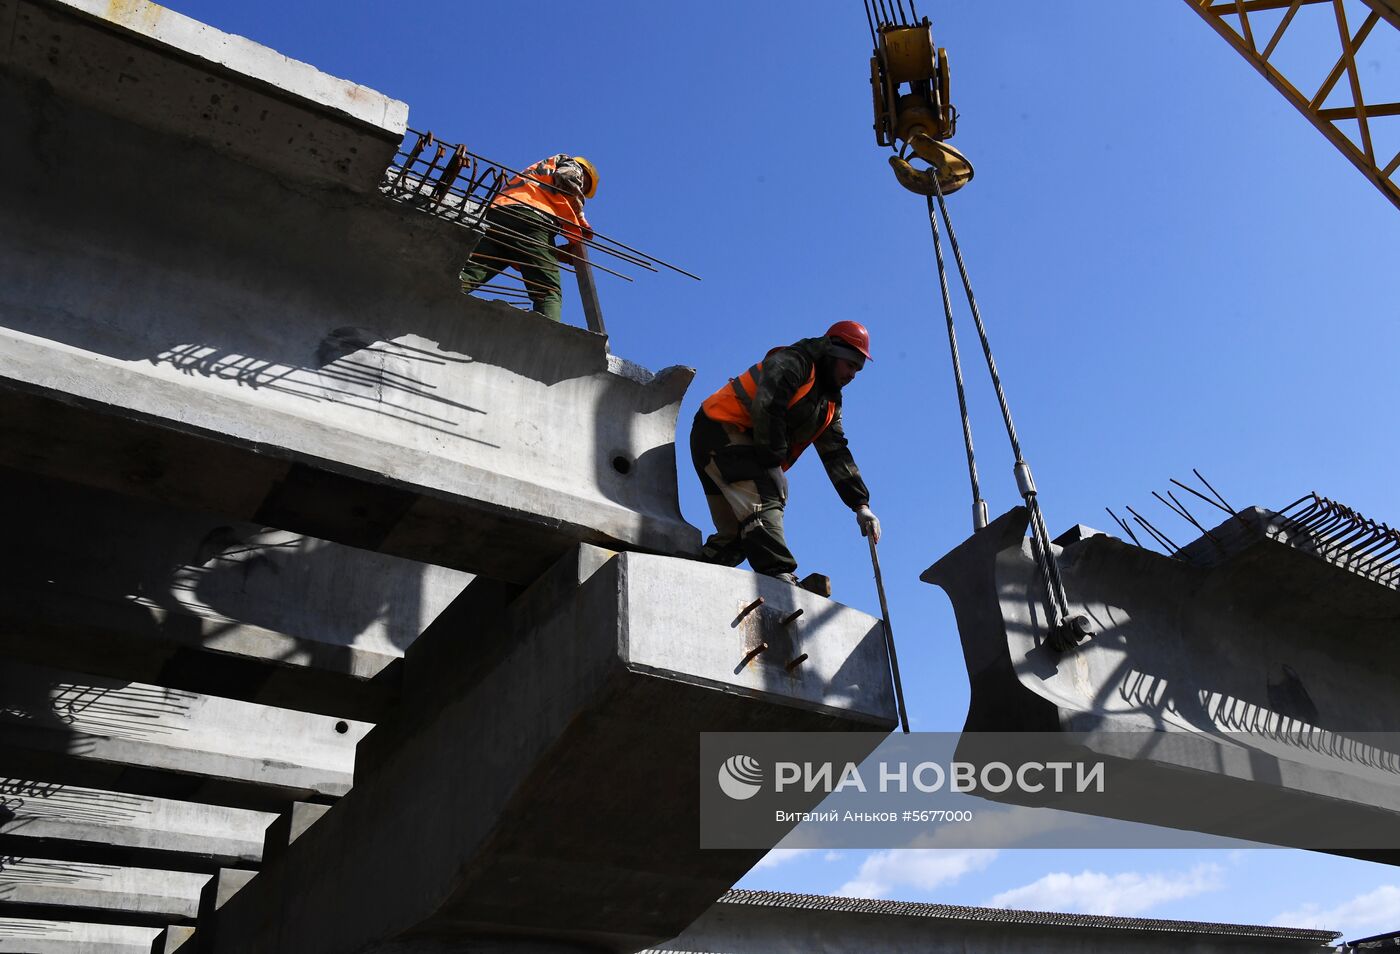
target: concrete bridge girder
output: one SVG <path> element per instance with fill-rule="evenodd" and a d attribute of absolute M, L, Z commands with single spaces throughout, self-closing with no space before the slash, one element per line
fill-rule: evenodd
<path fill-rule="evenodd" d="M 58 921 L 46 919 L 0 917 L 0 954 L 150 954 L 157 939 L 163 933 L 158 928 L 78 921 Z"/>
<path fill-rule="evenodd" d="M 927 570 L 922 579 L 945 588 L 955 609 L 972 691 L 960 754 L 977 759 L 976 733 L 1044 733 L 1046 751 L 1108 758 L 1131 773 L 1134 796 L 1089 803 L 1062 797 L 1055 807 L 1258 841 L 1356 854 L 1361 848 L 1400 847 L 1400 755 L 1390 729 L 1400 722 L 1400 666 L 1396 665 L 1394 631 L 1400 620 L 1400 593 L 1298 549 L 1272 531 L 1265 511 L 1251 511 L 1211 531 L 1217 546 L 1193 550 L 1195 561 L 1169 558 L 1098 533 L 1055 550 L 1074 610 L 1091 617 L 1094 635 L 1063 655 L 1047 646 L 1044 592 L 1032 554 L 1023 507 L 993 521 Z"/>
<path fill-rule="evenodd" d="M 301 64 L 286 69 L 320 99 L 299 98 L 301 87 L 281 90 L 298 127 L 290 147 L 252 157 L 227 148 L 189 103 L 157 114 L 161 84 L 207 79 L 221 116 L 238 115 L 238 135 L 264 123 L 269 139 L 281 120 L 262 106 L 277 73 L 259 55 L 246 65 L 229 44 L 220 60 L 163 44 L 190 31 L 154 31 L 122 70 L 157 99 L 133 103 L 124 84 L 56 80 L 25 19 L 41 20 L 61 62 L 70 55 L 97 77 L 106 68 L 83 53 L 92 42 L 122 42 L 125 21 L 94 26 L 83 4 L 18 0 L 14 44 L 0 55 L 0 111 L 10 128 L 32 131 L 0 158 L 0 253 L 11 265 L 0 277 L 0 407 L 5 421 L 0 464 L 432 563 L 526 583 L 578 540 L 677 554 L 695 550 L 700 534 L 679 515 L 674 450 L 675 415 L 693 372 L 679 367 L 653 375 L 611 355 L 602 336 L 461 294 L 455 276 L 470 247 L 465 230 L 393 203 L 375 190 L 392 144 L 402 133 L 402 112 L 381 101 L 377 122 L 366 115 L 353 88 L 324 92 Z M 321 159 L 327 154 L 380 157 L 327 178 Z M 161 10 L 160 24 L 184 19 Z"/>
<path fill-rule="evenodd" d="M 13 500 L 43 500 L 46 506 L 15 508 L 7 527 L 11 551 L 21 555 L 10 581 L 13 592 L 0 604 L 0 648 L 9 658 L 297 710 L 375 722 L 397 694 L 396 666 L 404 651 L 473 578 L 468 574 L 201 512 L 188 511 L 79 485 L 0 470 L 0 496 Z"/>
<path fill-rule="evenodd" d="M 8 778 L 0 782 L 5 800 L 6 816 L 0 823 L 0 849 L 7 855 L 29 857 L 70 855 L 97 844 L 103 857 L 115 863 L 157 868 L 166 863 L 178 869 L 211 871 L 221 866 L 254 866 L 263 858 L 266 830 L 279 816 L 273 813 L 62 784 Z"/>
<path fill-rule="evenodd" d="M 0 713 L 0 748 L 13 772 L 20 766 L 58 769 L 61 780 L 99 788 L 128 768 L 171 773 L 249 791 L 249 798 L 338 797 L 350 789 L 356 745 L 372 727 L 365 723 L 279 709 L 146 684 L 111 679 L 28 664 L 8 662 L 0 672 L 0 697 L 7 701 Z"/>

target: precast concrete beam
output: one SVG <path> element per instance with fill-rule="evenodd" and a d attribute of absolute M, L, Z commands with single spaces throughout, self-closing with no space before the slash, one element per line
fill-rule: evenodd
<path fill-rule="evenodd" d="M 37 666 L 10 663 L 0 669 L 0 697 L 7 701 L 0 713 L 0 751 L 7 751 L 7 764 L 57 765 L 73 784 L 113 788 L 127 768 L 186 777 L 192 781 L 207 780 L 248 792 L 248 798 L 274 800 L 340 796 L 350 789 L 356 745 L 372 726 L 362 723 Z"/>
<path fill-rule="evenodd" d="M 189 141 L 199 142 L 285 177 L 321 185 L 372 192 L 406 130 L 408 106 L 368 88 L 327 74 L 245 38 L 229 34 L 146 0 L 110 4 L 96 0 L 1 0 L 0 17 L 0 69 L 40 79 L 62 97 Z"/>
<path fill-rule="evenodd" d="M 470 246 L 466 230 L 381 196 L 299 185 L 217 143 L 194 142 L 167 127 L 155 104 L 127 110 L 72 92 L 16 52 L 0 71 L 0 120 L 10 129 L 31 130 L 0 158 L 0 412 L 0 465 L 358 547 L 526 584 L 578 541 L 665 553 L 694 552 L 700 536 L 679 514 L 674 446 L 676 415 L 693 371 L 674 367 L 655 375 L 610 355 L 605 337 L 461 294 L 457 274 Z M 4 0 L 56 31 L 95 29 L 146 51 L 150 37 L 92 25 L 66 5 Z M 343 129 L 345 121 L 312 99 L 299 121 L 308 140 Z M 240 44 L 227 43 L 218 69 L 189 81 L 214 91 L 227 71 L 241 68 Z M 308 96 L 294 83 L 278 94 L 295 105 Z M 185 66 L 204 68 L 197 35 Z M 189 33 L 183 28 L 160 34 L 167 47 Z"/>
<path fill-rule="evenodd" d="M 376 720 L 396 694 L 396 679 L 386 669 L 472 578 L 468 574 L 210 515 L 11 471 L 0 471 L 0 497 L 34 502 L 13 508 L 6 529 L 11 552 L 23 555 L 4 582 L 0 611 L 0 656 L 276 706 L 360 719 Z"/>
<path fill-rule="evenodd" d="M 897 721 L 880 621 L 768 577 L 672 558 L 580 548 L 519 596 L 469 629 L 432 628 L 408 653 L 406 706 L 362 744 L 354 789 L 223 908 L 212 943 L 214 952 L 317 952 L 445 950 L 474 938 L 512 936 L 524 952 L 533 944 L 574 944 L 615 951 L 634 950 L 677 933 L 760 858 L 762 851 L 701 851 L 698 846 L 699 736 L 702 731 L 867 730 L 877 739 Z M 478 665 L 414 667 L 418 652 L 443 661 L 455 651 Z M 750 651 L 761 641 L 771 649 L 756 656 Z M 440 640 L 466 646 L 431 649 Z"/>
<path fill-rule="evenodd" d="M 267 829 L 279 817 L 271 813 L 23 779 L 0 779 L 4 810 L 0 815 L 0 851 L 13 856 L 43 855 L 79 861 L 121 858 L 124 864 L 211 871 L 223 866 L 256 865 L 262 859 Z"/>
<path fill-rule="evenodd" d="M 148 919 L 156 926 L 182 921 L 193 921 L 198 915 L 202 890 L 214 875 L 146 868 L 104 865 L 30 857 L 10 857 L 0 872 L 0 905 L 7 907 L 18 905 L 41 910 L 46 917 L 102 918 L 104 914 L 115 914 L 128 919 Z"/>
<path fill-rule="evenodd" d="M 1303 541 L 1280 532 L 1276 516 L 1256 509 L 1232 518 L 1172 558 L 1099 533 L 1054 550 L 1074 612 L 1090 617 L 1093 635 L 1063 655 L 1047 645 L 1045 595 L 1026 534 L 1027 512 L 1017 507 L 968 539 L 922 575 L 949 593 L 957 618 L 972 691 L 961 754 L 975 755 L 976 732 L 1042 733 L 1043 749 L 1073 758 L 1099 757 L 1120 771 L 1117 796 L 1090 803 L 1064 796 L 1054 806 L 1255 841 L 1355 854 L 1360 849 L 1400 847 L 1400 744 L 1393 730 L 1400 725 L 1400 593 L 1309 552 Z"/>
<path fill-rule="evenodd" d="M 0 954 L 149 954 L 162 931 L 157 928 L 76 921 L 0 917 Z"/>
<path fill-rule="evenodd" d="M 0 918 L 0 954 L 151 954 L 151 948 L 162 931 L 157 927 L 141 927 L 69 920 L 51 920 L 39 918 Z"/>

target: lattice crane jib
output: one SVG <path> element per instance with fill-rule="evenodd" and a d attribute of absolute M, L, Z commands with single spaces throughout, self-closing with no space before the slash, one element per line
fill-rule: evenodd
<path fill-rule="evenodd" d="M 1358 66 L 1400 35 L 1400 0 L 1357 0 L 1353 10 L 1366 9 L 1359 23 L 1349 14 L 1344 0 L 1184 0 L 1199 15 L 1278 90 L 1396 206 L 1400 209 L 1400 150 L 1392 156 L 1378 146 L 1373 133 L 1379 123 L 1400 124 L 1400 102 L 1374 102 L 1367 96 L 1368 84 L 1375 80 Z M 1280 65 L 1276 54 L 1285 36 L 1302 37 L 1307 44 L 1335 44 L 1335 62 L 1319 85 Z M 1305 7 L 1325 7 L 1331 13 L 1327 31 L 1307 31 L 1298 15 Z"/>

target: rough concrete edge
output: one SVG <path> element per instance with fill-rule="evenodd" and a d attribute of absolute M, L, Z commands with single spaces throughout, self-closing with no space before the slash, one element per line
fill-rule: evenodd
<path fill-rule="evenodd" d="M 54 8 L 67 9 L 108 28 L 133 34 L 158 48 L 268 88 L 277 95 L 371 127 L 387 138 L 402 138 L 407 129 L 408 105 L 370 88 L 320 71 L 315 67 L 246 38 L 224 32 L 172 10 L 144 0 L 30 0 Z"/>
<path fill-rule="evenodd" d="M 824 703 L 817 703 L 781 693 L 748 688 L 692 674 L 678 674 L 675 670 L 628 661 L 624 657 L 624 664 L 627 671 L 637 673 L 691 687 L 698 686 L 729 695 L 757 700 L 786 707 L 835 717 L 843 720 L 869 724 L 888 733 L 898 726 L 898 718 L 893 713 L 889 715 Z M 894 701 L 892 697 L 889 704 L 894 708 Z"/>

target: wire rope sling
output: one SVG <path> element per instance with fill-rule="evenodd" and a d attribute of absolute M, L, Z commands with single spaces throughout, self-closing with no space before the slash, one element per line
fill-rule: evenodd
<path fill-rule="evenodd" d="M 972 493 L 974 532 L 988 525 L 987 504 L 982 497 L 939 223 L 942 217 L 1013 453 L 1015 481 L 1029 513 L 1034 555 L 1045 590 L 1050 646 L 1063 652 L 1090 634 L 1088 617 L 1071 613 L 1061 573 L 1055 560 L 1030 466 L 1025 459 L 985 326 L 945 201 L 946 196 L 965 186 L 974 176 L 970 162 L 956 149 L 944 141 L 956 132 L 957 112 L 949 100 L 949 62 L 946 50 L 934 46 L 929 18 L 920 19 L 911 0 L 907 14 L 903 0 L 864 0 L 872 44 L 871 77 L 877 144 L 891 148 L 890 164 L 901 186 L 926 198 L 958 401 Z M 910 158 L 928 163 L 927 168 L 915 168 Z"/>

